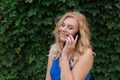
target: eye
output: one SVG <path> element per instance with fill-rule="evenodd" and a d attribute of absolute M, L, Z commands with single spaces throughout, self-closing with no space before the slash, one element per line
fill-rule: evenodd
<path fill-rule="evenodd" d="M 64 27 L 65 25 L 66 24 L 62 23 L 61 26 Z"/>
<path fill-rule="evenodd" d="M 67 27 L 71 30 L 74 28 L 72 27 L 74 26 L 70 25 Z"/>

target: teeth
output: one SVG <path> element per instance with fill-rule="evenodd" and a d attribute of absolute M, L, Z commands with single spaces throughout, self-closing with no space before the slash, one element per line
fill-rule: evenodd
<path fill-rule="evenodd" d="M 67 37 L 67 35 L 62 35 L 63 37 Z"/>
<path fill-rule="evenodd" d="M 67 36 L 68 35 L 62 34 L 63 36 Z"/>
<path fill-rule="evenodd" d="M 61 34 L 67 36 L 69 35 L 66 34 Z"/>
<path fill-rule="evenodd" d="M 68 36 L 68 34 L 62 33 L 61 32 L 61 36 L 66 37 Z"/>

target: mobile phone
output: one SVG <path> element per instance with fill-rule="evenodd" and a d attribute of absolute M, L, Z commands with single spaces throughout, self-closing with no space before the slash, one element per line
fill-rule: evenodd
<path fill-rule="evenodd" d="M 78 40 L 80 36 L 80 32 L 79 31 L 73 36 L 74 40 L 78 34 Z"/>

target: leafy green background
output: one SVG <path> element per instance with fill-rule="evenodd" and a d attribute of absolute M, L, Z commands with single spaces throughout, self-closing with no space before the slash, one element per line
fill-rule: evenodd
<path fill-rule="evenodd" d="M 120 60 L 119 62 L 120 56 L 120 4 L 120 0 L 1 0 L 0 3 L 0 80 L 45 80 L 46 69 L 47 65 L 47 55 L 49 50 L 49 46 L 54 42 L 54 37 L 52 33 L 53 30 L 55 26 L 55 23 L 59 18 L 62 15 L 66 12 L 75 10 L 80 12 L 82 13 L 87 17 L 92 35 L 92 40 L 91 40 L 93 48 L 96 54 L 93 67 L 91 78 L 91 80 L 120 80 Z"/>

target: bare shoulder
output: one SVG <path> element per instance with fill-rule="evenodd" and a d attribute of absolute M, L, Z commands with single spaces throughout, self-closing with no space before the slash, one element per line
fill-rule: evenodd
<path fill-rule="evenodd" d="M 87 48 L 84 52 L 80 57 L 80 58 L 83 57 L 89 58 L 93 58 L 93 52 L 91 48 Z"/>
<path fill-rule="evenodd" d="M 88 73 L 92 67 L 93 63 L 93 53 L 92 49 L 89 48 L 85 50 L 83 54 L 80 55 L 77 62 L 74 66 L 73 70 L 72 70 L 74 78 L 76 79 L 74 80 L 84 80 Z"/>
<path fill-rule="evenodd" d="M 87 48 L 82 55 L 79 56 L 78 63 L 78 64 L 84 63 L 82 64 L 87 64 L 92 65 L 93 63 L 94 56 L 93 53 L 92 49 L 88 48 Z M 79 62 L 80 62 L 81 63 L 79 63 Z"/>
<path fill-rule="evenodd" d="M 54 43 L 56 44 L 51 45 L 49 52 L 49 55 L 58 53 L 59 50 L 60 52 L 60 46 L 59 48 L 58 44 Z"/>

